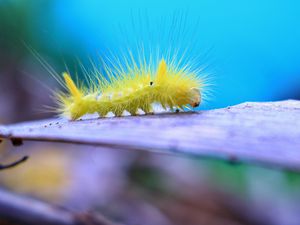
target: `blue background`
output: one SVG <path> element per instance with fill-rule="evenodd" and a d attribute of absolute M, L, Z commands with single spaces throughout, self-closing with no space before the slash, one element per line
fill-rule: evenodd
<path fill-rule="evenodd" d="M 209 108 L 220 107 L 245 101 L 261 101 L 278 100 L 288 98 L 296 98 L 300 90 L 300 62 L 299 58 L 300 52 L 300 31 L 299 27 L 300 19 L 300 1 L 260 1 L 256 0 L 250 1 L 239 1 L 235 0 L 229 1 L 197 1 L 193 0 L 179 1 L 80 1 L 70 1 L 57 2 L 54 12 L 61 35 L 67 39 L 68 35 L 73 35 L 81 39 L 89 54 L 106 49 L 120 49 L 124 35 L 121 31 L 124 27 L 126 39 L 136 40 L 138 35 L 147 46 L 147 38 L 141 37 L 148 35 L 145 31 L 159 25 L 160 18 L 166 18 L 163 27 L 170 28 L 172 19 L 177 16 L 186 17 L 186 29 L 197 31 L 192 44 L 193 55 L 208 53 L 208 57 L 200 62 L 209 65 L 209 72 L 212 73 L 214 86 L 212 98 L 204 106 Z M 190 37 L 184 39 L 178 38 L 176 45 L 184 48 Z M 192 31 L 185 35 L 193 35 Z M 177 18 L 177 22 L 181 20 Z"/>

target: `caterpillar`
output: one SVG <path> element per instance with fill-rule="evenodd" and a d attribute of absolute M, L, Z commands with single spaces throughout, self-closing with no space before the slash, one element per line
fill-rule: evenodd
<path fill-rule="evenodd" d="M 140 109 L 146 114 L 153 114 L 153 104 L 160 104 L 164 110 L 170 109 L 175 111 L 198 107 L 202 101 L 203 96 L 202 93 L 206 82 L 201 78 L 197 72 L 191 70 L 188 65 L 181 66 L 175 63 L 171 60 L 167 61 L 162 57 L 155 70 L 151 69 L 150 63 L 143 63 L 138 67 L 138 63 L 128 64 L 118 69 L 114 67 L 110 69 L 106 67 L 106 76 L 102 75 L 98 71 L 95 79 L 89 78 L 89 85 L 76 84 L 69 73 L 65 72 L 63 74 L 64 86 L 67 92 L 62 92 L 56 93 L 55 98 L 58 105 L 57 111 L 62 115 L 72 120 L 76 120 L 87 114 L 97 113 L 100 117 L 104 117 L 111 112 L 117 117 L 122 116 L 124 112 L 128 112 L 132 116 L 137 115 Z"/>

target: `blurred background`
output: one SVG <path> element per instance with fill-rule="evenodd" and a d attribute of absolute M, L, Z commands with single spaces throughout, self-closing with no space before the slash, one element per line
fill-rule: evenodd
<path fill-rule="evenodd" d="M 211 74 L 213 85 L 210 97 L 200 109 L 220 108 L 246 101 L 270 101 L 288 99 L 300 99 L 300 13 L 300 3 L 296 1 L 219 1 L 215 0 L 205 1 L 188 0 L 116 1 L 43 0 L 39 1 L 0 0 L 0 124 L 46 118 L 55 115 L 44 110 L 44 105 L 53 106 L 50 88 L 55 89 L 60 87 L 29 49 L 33 49 L 59 73 L 65 71 L 67 65 L 71 72 L 81 75 L 78 60 L 89 70 L 89 60 L 96 61 L 101 57 L 122 55 L 129 48 L 135 55 L 141 41 L 146 48 L 159 48 L 163 54 L 172 48 L 182 54 L 186 51 L 187 60 L 193 59 L 196 66 L 202 66 L 204 73 Z M 255 224 L 300 225 L 300 176 L 294 173 L 245 165 L 231 165 L 225 162 L 104 149 L 81 146 L 28 143 L 17 149 L 4 142 L 0 146 L 2 164 L 26 154 L 30 155 L 29 161 L 15 168 L 0 172 L 0 187 L 76 211 L 96 210 L 116 221 L 128 224 L 206 224 Z"/>

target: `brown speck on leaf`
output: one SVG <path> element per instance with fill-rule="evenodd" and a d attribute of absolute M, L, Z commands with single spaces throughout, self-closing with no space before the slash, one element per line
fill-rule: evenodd
<path fill-rule="evenodd" d="M 20 138 L 11 138 L 11 143 L 12 141 L 13 146 L 21 146 L 23 144 L 23 140 Z"/>

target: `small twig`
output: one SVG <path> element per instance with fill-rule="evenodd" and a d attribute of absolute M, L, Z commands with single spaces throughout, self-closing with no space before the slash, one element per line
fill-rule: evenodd
<path fill-rule="evenodd" d="M 24 157 L 16 161 L 9 164 L 3 165 L 0 164 L 0 170 L 7 169 L 14 167 L 20 164 L 21 163 L 25 162 L 29 157 L 28 156 L 24 156 Z"/>

